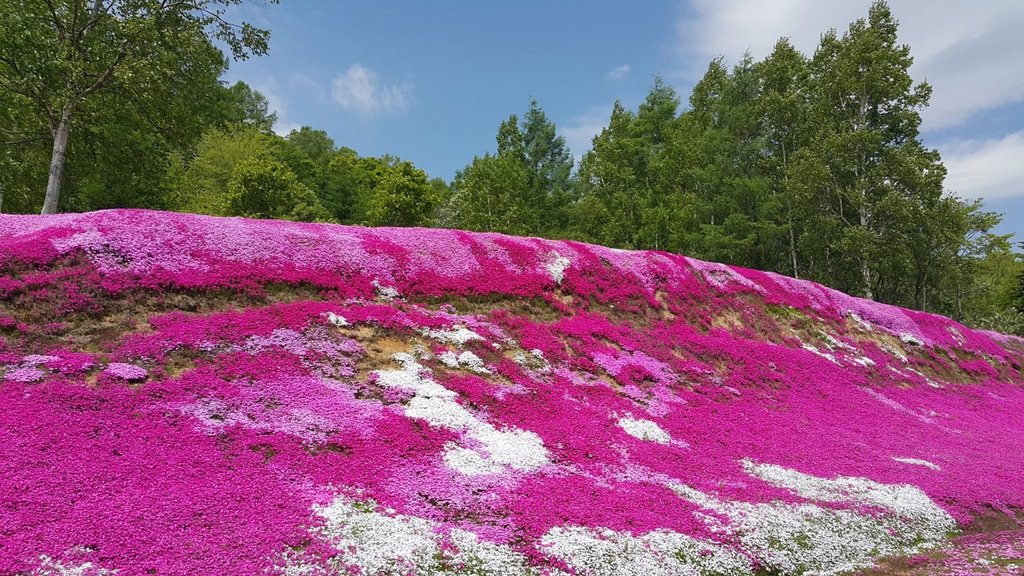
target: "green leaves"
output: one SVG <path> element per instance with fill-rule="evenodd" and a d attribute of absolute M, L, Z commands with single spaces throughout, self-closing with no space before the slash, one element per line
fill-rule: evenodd
<path fill-rule="evenodd" d="M 242 161 L 235 168 L 229 181 L 227 198 L 228 214 L 256 218 L 270 218 L 306 221 L 329 221 L 330 215 L 320 204 L 314 193 L 299 182 L 292 171 L 284 164 L 275 160 L 254 157 Z"/>
<path fill-rule="evenodd" d="M 548 119 L 536 100 L 531 100 L 529 109 L 521 121 L 513 114 L 499 126 L 497 137 L 497 154 L 478 157 L 457 175 L 453 184 L 454 192 L 449 202 L 441 210 L 441 224 L 451 227 L 472 230 L 490 230 L 513 234 L 547 236 L 563 234 L 568 224 L 568 209 L 574 192 L 572 178 L 573 159 L 563 137 L 559 136 L 555 124 Z"/>
<path fill-rule="evenodd" d="M 224 20 L 225 9 L 242 0 L 124 0 L 103 2 L 88 0 L 9 0 L 0 5 L 0 92 L 15 94 L 27 103 L 23 111 L 35 115 L 55 139 L 74 125 L 76 131 L 95 128 L 95 115 L 99 107 L 144 114 L 152 131 L 173 141 L 179 123 L 159 121 L 168 115 L 188 128 L 194 125 L 195 109 L 182 114 L 185 105 L 209 100 L 193 98 L 194 87 L 216 86 L 217 77 L 225 66 L 223 55 L 211 43 L 212 37 L 225 42 L 237 59 L 266 53 L 269 32 L 246 23 L 236 24 Z M 55 211 L 63 183 L 58 175 L 64 173 L 65 155 L 53 151 L 45 210 Z M 45 174 L 45 162 L 36 168 Z"/>

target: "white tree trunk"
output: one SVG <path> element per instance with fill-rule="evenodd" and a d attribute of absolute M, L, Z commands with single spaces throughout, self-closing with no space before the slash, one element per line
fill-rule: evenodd
<path fill-rule="evenodd" d="M 54 132 L 54 139 L 47 186 L 43 207 L 41 214 L 55 214 L 58 210 L 62 180 L 66 157 L 70 128 L 70 120 L 73 107 L 69 104 L 63 109 L 58 126 Z"/>
<path fill-rule="evenodd" d="M 864 297 L 869 300 L 873 300 L 872 283 L 872 277 L 871 270 L 866 252 L 862 252 L 861 257 L 861 269 L 864 285 Z M 862 204 L 859 210 L 860 219 L 860 223 L 863 228 L 867 229 L 869 222 L 869 212 L 862 199 Z"/>

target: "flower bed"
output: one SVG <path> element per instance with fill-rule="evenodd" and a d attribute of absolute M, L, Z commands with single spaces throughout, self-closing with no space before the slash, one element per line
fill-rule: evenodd
<path fill-rule="evenodd" d="M 851 298 L 813 283 L 661 253 L 621 251 L 581 244 L 442 230 L 357 228 L 137 211 L 42 217 L 0 215 L 0 407 L 0 574 L 648 574 L 837 573 L 869 567 L 880 557 L 931 554 L 985 510 L 1024 508 L 1024 393 L 1020 339 L 971 330 L 945 318 Z"/>

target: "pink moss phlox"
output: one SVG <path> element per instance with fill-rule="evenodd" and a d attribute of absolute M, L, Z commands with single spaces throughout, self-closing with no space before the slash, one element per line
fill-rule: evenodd
<path fill-rule="evenodd" d="M 395 512 L 431 520 L 443 535 L 459 529 L 516 549 L 538 566 L 563 566 L 536 546 L 551 528 L 574 525 L 639 534 L 665 528 L 717 543 L 728 540 L 700 518 L 723 514 L 682 498 L 669 487 L 680 483 L 725 502 L 807 504 L 808 499 L 752 476 L 741 463 L 748 459 L 830 479 L 843 475 L 917 487 L 962 522 L 991 507 L 1024 508 L 1020 482 L 1023 467 L 1024 393 L 1015 341 L 962 327 L 951 320 L 852 298 L 806 281 L 660 253 L 619 251 L 576 243 L 427 229 L 375 229 L 128 211 L 44 217 L 0 216 L 0 266 L 32 267 L 27 274 L 0 274 L 3 303 L 55 304 L 70 293 L 69 314 L 84 315 L 131 290 L 158 298 L 165 293 L 220 294 L 231 287 L 256 300 L 276 286 L 312 288 L 308 299 L 207 312 L 154 314 L 95 354 L 51 343 L 66 327 L 21 326 L 22 307 L 5 308 L 0 318 L 0 405 L 5 409 L 0 424 L 0 574 L 33 572 L 43 555 L 72 562 L 84 548 L 97 566 L 129 572 L 253 574 L 278 570 L 289 549 L 323 561 L 339 553 L 317 539 L 315 510 L 339 494 L 357 494 Z M 543 445 L 543 465 L 525 470 L 503 465 L 478 475 L 448 464 L 447 457 L 455 446 L 487 456 L 507 437 L 534 439 Z M 545 319 L 500 309 L 476 316 L 435 302 L 463 296 L 500 303 L 514 298 L 551 306 Z M 759 332 L 777 321 L 760 303 L 793 309 L 825 332 L 808 338 Z M 905 339 L 898 351 L 862 336 L 872 329 Z M 479 359 L 486 373 L 437 357 L 465 352 Z M 878 515 L 878 509 L 846 502 L 814 504 Z M 738 312 L 741 326 L 712 328 L 723 314 Z M 457 416 L 458 425 L 440 426 L 431 416 Z"/>
<path fill-rule="evenodd" d="M 132 364 L 117 362 L 111 362 L 103 369 L 103 375 L 113 378 L 131 382 L 138 382 L 143 380 L 148 376 L 148 372 L 145 368 Z"/>

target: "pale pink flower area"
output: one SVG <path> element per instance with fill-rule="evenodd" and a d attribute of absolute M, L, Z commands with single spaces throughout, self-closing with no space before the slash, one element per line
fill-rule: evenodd
<path fill-rule="evenodd" d="M 143 380 L 147 377 L 148 373 L 146 369 L 136 365 L 118 362 L 110 362 L 103 371 L 104 375 L 114 378 L 131 382 L 135 382 Z"/>
<path fill-rule="evenodd" d="M 661 253 L 623 251 L 576 243 L 446 230 L 365 228 L 120 210 L 48 217 L 0 216 L 0 574 L 346 574 L 627 575 L 838 574 L 870 568 L 884 557 L 912 574 L 998 573 L 1021 564 L 1020 530 L 992 531 L 979 519 L 997 509 L 1011 515 L 1024 508 L 1024 341 L 968 328 L 942 317 L 860 300 L 809 282 Z M 85 342 L 95 319 L 120 311 L 122 327 Z M 794 317 L 815 328 L 799 334 L 787 323 Z"/>
<path fill-rule="evenodd" d="M 34 366 L 17 366 L 19 367 L 9 368 L 4 374 L 4 378 L 9 381 L 13 382 L 28 383 L 40 381 L 45 377 L 45 372 Z"/>

